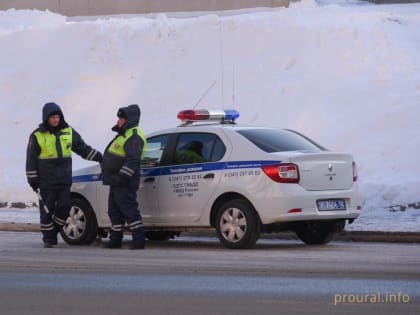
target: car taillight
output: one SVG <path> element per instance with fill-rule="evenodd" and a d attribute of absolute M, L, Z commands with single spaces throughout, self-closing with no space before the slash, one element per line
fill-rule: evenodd
<path fill-rule="evenodd" d="M 353 171 L 353 182 L 356 182 L 358 179 L 358 175 L 357 166 L 356 162 L 353 161 L 352 163 Z"/>
<path fill-rule="evenodd" d="M 278 164 L 265 165 L 261 167 L 267 176 L 268 176 L 273 180 L 277 182 L 286 183 L 298 183 L 300 178 L 299 177 L 299 170 L 297 165 L 290 163 L 282 163 Z"/>

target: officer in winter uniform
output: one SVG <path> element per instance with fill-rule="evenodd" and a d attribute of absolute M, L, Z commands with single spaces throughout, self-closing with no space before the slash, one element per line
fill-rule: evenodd
<path fill-rule="evenodd" d="M 40 224 L 45 248 L 50 248 L 57 244 L 57 235 L 59 231 L 64 225 L 71 207 L 70 188 L 72 181 L 72 166 L 71 151 L 73 151 L 85 159 L 100 162 L 102 161 L 102 154 L 86 144 L 78 133 L 71 127 L 66 122 L 60 107 L 54 103 L 46 103 L 43 108 L 43 121 L 39 126 L 30 136 L 27 149 L 26 172 L 28 182 L 34 191 L 39 192 L 42 198 L 40 201 Z M 43 204 L 47 207 L 48 213 L 44 209 Z"/>
<path fill-rule="evenodd" d="M 145 243 L 145 239 L 142 218 L 138 207 L 137 198 L 137 193 L 140 181 L 140 164 L 143 151 L 146 150 L 146 139 L 142 130 L 138 125 L 140 117 L 140 110 L 138 105 L 135 104 L 120 108 L 117 113 L 118 119 L 117 124 L 111 129 L 118 133 L 105 149 L 102 165 L 103 184 L 110 186 L 108 202 L 108 212 L 112 225 L 110 232 L 110 241 L 103 246 L 107 248 L 120 248 L 122 243 L 124 225 L 126 222 L 132 234 L 131 249 L 144 249 Z"/>
<path fill-rule="evenodd" d="M 177 163 L 185 164 L 192 163 L 200 163 L 205 161 L 202 152 L 203 145 L 202 142 L 194 140 L 194 141 L 189 142 L 180 149 L 176 154 L 176 159 Z"/>

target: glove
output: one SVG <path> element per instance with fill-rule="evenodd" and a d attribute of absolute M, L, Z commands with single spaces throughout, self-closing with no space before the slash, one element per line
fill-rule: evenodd
<path fill-rule="evenodd" d="M 94 157 L 93 156 L 93 160 L 97 162 L 102 163 L 103 157 L 101 153 L 102 152 L 97 151 Z"/>
<path fill-rule="evenodd" d="M 33 181 L 29 182 L 29 184 L 33 190 L 33 191 L 37 192 L 37 191 L 39 188 L 39 182 L 37 181 Z"/>

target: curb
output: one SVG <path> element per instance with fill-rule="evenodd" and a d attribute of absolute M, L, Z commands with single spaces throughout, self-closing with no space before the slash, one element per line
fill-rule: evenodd
<path fill-rule="evenodd" d="M 40 226 L 39 224 L 29 223 L 24 223 L 6 222 L 0 222 L 0 231 L 4 231 L 23 232 L 39 232 L 40 230 Z"/>
<path fill-rule="evenodd" d="M 378 242 L 403 243 L 420 243 L 420 232 L 394 232 L 372 231 L 345 231 L 341 232 L 334 237 L 335 240 L 357 241 Z"/>
<path fill-rule="evenodd" d="M 334 236 L 333 240 L 363 242 L 379 242 L 402 243 L 420 243 L 420 232 L 394 232 L 372 231 L 342 231 Z M 40 224 L 30 223 L 0 222 L 0 231 L 21 232 L 40 232 Z M 260 238 L 267 239 L 283 239 L 288 240 L 292 239 L 296 241 L 297 237 L 293 232 L 282 232 L 278 233 L 264 234 Z M 193 237 L 216 237 L 216 233 L 204 232 L 186 232 L 182 235 Z"/>
<path fill-rule="evenodd" d="M 366 242 L 377 242 L 400 243 L 420 243 L 420 232 L 416 232 L 380 231 L 342 231 L 335 234 L 333 238 L 334 241 L 343 241 Z M 279 239 L 294 240 L 298 240 L 298 238 L 294 232 L 278 232 L 280 233 L 265 234 L 260 238 L 271 239 Z"/>

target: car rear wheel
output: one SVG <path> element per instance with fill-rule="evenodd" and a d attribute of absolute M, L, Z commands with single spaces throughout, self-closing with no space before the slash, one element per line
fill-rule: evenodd
<path fill-rule="evenodd" d="M 84 199 L 78 198 L 73 198 L 72 201 L 72 206 L 70 210 L 69 215 L 63 227 L 60 232 L 62 237 L 65 242 L 71 245 L 88 245 L 92 243 L 95 239 L 98 233 L 98 229 L 96 217 L 92 209 L 88 203 Z"/>
<path fill-rule="evenodd" d="M 329 242 L 332 238 L 336 230 L 336 226 L 335 222 L 323 221 L 309 221 L 300 223 L 296 229 L 296 233 L 299 239 L 305 243 L 310 245 L 321 244 L 325 244 Z"/>
<path fill-rule="evenodd" d="M 222 205 L 219 210 L 216 217 L 216 228 L 217 234 L 222 244 L 228 248 L 237 249 L 245 249 L 254 247 L 260 235 L 260 225 L 258 216 L 252 206 L 247 201 L 240 199 L 235 199 L 227 202 Z"/>

